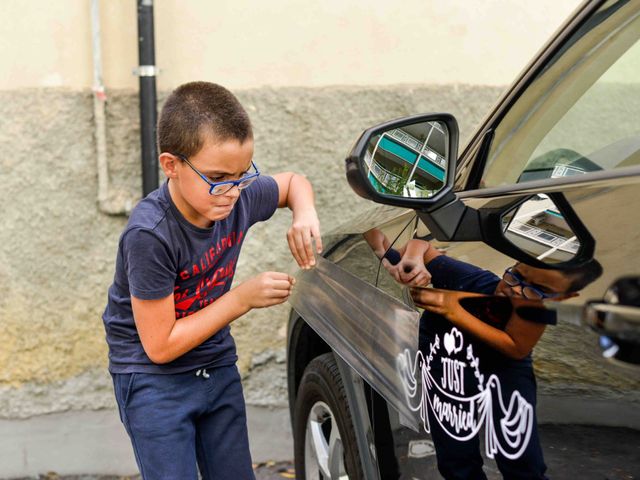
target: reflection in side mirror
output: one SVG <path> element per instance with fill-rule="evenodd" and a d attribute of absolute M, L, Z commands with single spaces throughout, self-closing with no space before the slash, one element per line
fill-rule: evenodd
<path fill-rule="evenodd" d="M 551 198 L 543 194 L 538 194 L 530 198 L 505 214 L 502 218 L 502 226 L 504 237 L 517 247 L 533 257 L 547 264 L 563 263 L 572 260 L 578 254 L 581 244 L 575 233 Z"/>
<path fill-rule="evenodd" d="M 405 198 L 430 198 L 442 190 L 446 183 L 448 156 L 449 133 L 446 124 L 436 121 L 431 122 L 421 122 L 387 130 L 375 135 L 370 139 L 365 152 L 366 175 L 369 182 L 377 192 Z"/>

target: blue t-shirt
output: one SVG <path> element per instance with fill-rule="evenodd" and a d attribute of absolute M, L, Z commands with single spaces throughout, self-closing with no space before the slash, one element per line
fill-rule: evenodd
<path fill-rule="evenodd" d="M 261 176 L 248 188 L 243 190 L 228 218 L 217 221 L 209 228 L 200 228 L 188 222 L 171 201 L 167 182 L 143 199 L 134 209 L 119 242 L 114 279 L 108 293 L 108 301 L 103 317 L 109 349 L 109 370 L 113 373 L 136 373 L 140 372 L 166 374 L 178 373 L 207 366 L 213 367 L 233 364 L 237 359 L 235 344 L 228 325 L 197 347 L 169 363 L 160 365 L 152 363 L 143 349 L 134 321 L 131 304 L 131 295 L 143 300 L 160 299 L 174 294 L 176 320 L 186 317 L 212 303 L 230 289 L 241 247 L 249 228 L 257 222 L 266 220 L 272 216 L 278 205 L 278 187 L 273 177 Z"/>
<path fill-rule="evenodd" d="M 432 276 L 432 283 L 434 288 L 458 291 L 464 291 L 490 295 L 494 294 L 500 278 L 491 272 L 470 264 L 457 260 L 446 255 L 440 255 L 431 260 L 428 265 L 428 269 Z"/>

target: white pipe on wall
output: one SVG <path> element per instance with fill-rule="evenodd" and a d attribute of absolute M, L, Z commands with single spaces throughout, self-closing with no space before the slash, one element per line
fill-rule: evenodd
<path fill-rule="evenodd" d="M 131 202 L 121 202 L 111 197 L 110 188 L 106 135 L 106 117 L 105 110 L 107 98 L 102 76 L 101 37 L 100 23 L 99 0 L 91 0 L 91 12 L 93 63 L 93 103 L 94 115 L 97 169 L 98 175 L 98 190 L 97 199 L 99 210 L 104 213 L 111 215 L 125 215 L 131 210 Z"/>

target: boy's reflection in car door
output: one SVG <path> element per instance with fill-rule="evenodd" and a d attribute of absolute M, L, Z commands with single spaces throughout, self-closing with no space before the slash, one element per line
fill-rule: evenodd
<path fill-rule="evenodd" d="M 491 272 L 444 255 L 426 241 L 415 239 L 393 249 L 375 228 L 364 235 L 391 276 L 399 282 L 410 286 L 414 302 L 425 309 L 420 322 L 420 349 L 414 367 L 422 376 L 422 396 L 411 400 L 421 405 L 426 430 L 430 432 L 436 449 L 439 470 L 445 478 L 484 478 L 478 432 L 484 425 L 486 454 L 494 458 L 503 476 L 513 478 L 525 475 L 529 478 L 544 478 L 546 468 L 538 438 L 535 418 L 536 390 L 531 353 L 548 324 L 555 324 L 555 313 L 544 308 L 542 299 L 559 301 L 572 297 L 601 274 L 601 266 L 594 260 L 581 267 L 563 271 L 535 268 L 520 262 L 507 269 L 501 279 Z M 415 266 L 416 259 L 422 259 L 426 272 Z M 424 288 L 430 280 L 435 288 Z"/>

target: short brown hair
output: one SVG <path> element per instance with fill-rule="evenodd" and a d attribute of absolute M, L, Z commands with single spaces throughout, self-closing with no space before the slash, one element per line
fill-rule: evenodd
<path fill-rule="evenodd" d="M 166 152 L 174 154 L 180 154 L 188 157 L 196 154 L 202 148 L 205 134 L 212 134 L 218 141 L 237 140 L 241 143 L 253 137 L 252 127 L 248 115 L 236 97 L 228 89 L 213 83 L 200 81 L 183 84 L 174 90 L 163 105 L 158 123 L 157 134 L 158 149 L 160 153 Z"/>
<path fill-rule="evenodd" d="M 571 281 L 570 292 L 577 292 L 581 290 L 601 276 L 603 272 L 603 269 L 601 265 L 594 257 L 582 264 L 576 267 L 570 268 L 563 272 L 568 276 Z"/>

